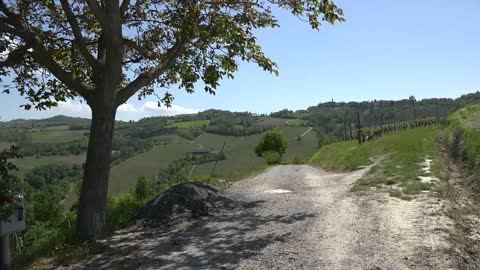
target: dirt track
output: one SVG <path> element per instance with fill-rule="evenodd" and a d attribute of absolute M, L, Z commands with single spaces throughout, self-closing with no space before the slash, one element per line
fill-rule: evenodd
<path fill-rule="evenodd" d="M 441 214 L 442 202 L 424 195 L 413 201 L 404 201 L 379 192 L 357 193 L 350 192 L 351 184 L 362 176 L 369 168 L 350 173 L 341 174 L 328 173 L 307 165 L 288 165 L 274 167 L 255 177 L 239 182 L 229 190 L 234 198 L 247 202 L 250 208 L 222 213 L 190 223 L 184 223 L 169 230 L 161 229 L 130 228 L 120 232 L 104 243 L 105 249 L 99 254 L 70 268 L 159 269 L 454 269 L 453 262 L 448 255 L 450 247 L 445 239 L 450 225 L 447 219 Z"/>

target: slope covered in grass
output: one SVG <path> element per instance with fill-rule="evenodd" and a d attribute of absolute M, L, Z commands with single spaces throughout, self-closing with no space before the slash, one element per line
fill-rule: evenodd
<path fill-rule="evenodd" d="M 133 186 L 139 176 L 145 176 L 154 179 L 162 168 L 166 168 L 171 162 L 182 157 L 186 154 L 194 150 L 220 151 L 224 142 L 226 143 L 224 151 L 226 159 L 218 162 L 214 175 L 217 177 L 226 179 L 230 181 L 241 179 L 266 168 L 267 166 L 263 158 L 256 156 L 253 150 L 254 146 L 258 143 L 261 134 L 257 134 L 246 136 L 229 136 L 207 133 L 205 133 L 193 140 L 186 140 L 177 136 L 167 135 L 156 137 L 157 141 L 162 141 L 166 143 L 157 145 L 152 149 L 128 159 L 112 168 L 110 175 L 109 192 L 113 194 L 130 190 Z M 286 153 L 284 157 L 285 163 L 295 158 L 302 161 L 307 159 L 312 153 L 317 145 L 315 132 L 311 131 L 298 142 L 297 137 L 304 133 L 309 129 L 306 127 L 282 127 L 280 129 L 290 142 Z M 200 177 L 209 176 L 214 166 L 215 162 L 210 162 L 196 165 L 191 172 L 192 177 Z"/>
<path fill-rule="evenodd" d="M 451 115 L 449 118 L 449 124 L 447 130 L 447 141 L 449 145 L 451 155 L 458 160 L 469 170 L 474 174 L 475 183 L 475 189 L 480 192 L 480 105 L 472 105 L 459 110 Z"/>
<path fill-rule="evenodd" d="M 425 190 L 431 189 L 434 185 L 428 181 L 421 181 L 423 177 L 432 177 L 436 181 L 440 181 L 443 177 L 443 163 L 439 151 L 436 139 L 442 128 L 438 126 L 427 127 L 407 130 L 392 134 L 386 135 L 380 138 L 360 145 L 355 141 L 336 143 L 324 146 L 313 155 L 309 162 L 323 168 L 333 170 L 353 170 L 359 167 L 372 164 L 375 159 L 381 160 L 372 168 L 367 176 L 356 183 L 355 190 L 366 190 L 371 187 L 398 186 L 405 194 L 415 194 Z"/>
<path fill-rule="evenodd" d="M 201 127 L 208 126 L 210 121 L 208 120 L 198 120 L 196 121 L 191 121 L 177 122 L 173 124 L 173 127 L 180 128 L 188 128 Z"/>

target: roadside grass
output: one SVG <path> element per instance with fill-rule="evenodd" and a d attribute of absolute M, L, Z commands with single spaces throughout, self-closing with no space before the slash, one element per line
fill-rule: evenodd
<path fill-rule="evenodd" d="M 353 187 L 352 191 L 365 191 L 375 188 L 379 189 L 387 187 L 391 191 L 392 196 L 403 197 L 422 193 L 431 190 L 436 194 L 444 192 L 443 184 L 445 167 L 439 151 L 436 139 L 443 128 L 439 126 L 434 126 L 407 130 L 388 135 L 360 145 L 355 141 L 336 143 L 323 147 L 312 156 L 309 162 L 326 169 L 345 171 L 354 170 L 362 166 L 371 165 L 376 157 L 381 160 L 371 168 L 367 176 L 357 181 Z M 420 176 L 434 177 L 439 183 L 421 181 Z M 432 160 L 428 173 L 424 170 L 425 166 L 423 163 L 427 158 Z"/>
<path fill-rule="evenodd" d="M 199 120 L 195 121 L 188 121 L 180 122 L 176 122 L 171 126 L 178 128 L 190 128 L 208 126 L 209 124 L 209 120 Z"/>
<path fill-rule="evenodd" d="M 290 119 L 292 120 L 288 120 L 287 123 L 289 126 L 293 126 L 300 127 L 305 126 L 307 123 L 307 121 L 302 119 Z"/>
<path fill-rule="evenodd" d="M 449 124 L 447 128 L 446 138 L 451 156 L 465 168 L 469 173 L 474 175 L 475 183 L 472 187 L 476 192 L 480 194 L 480 134 L 478 117 L 480 114 L 480 105 L 471 105 L 463 108 L 454 113 L 448 118 Z"/>
<path fill-rule="evenodd" d="M 330 144 L 323 146 L 316 152 L 312 156 L 309 161 L 310 164 L 316 165 L 324 169 L 330 170 L 349 171 L 357 169 L 361 166 L 369 165 L 373 162 L 372 158 L 380 155 L 384 152 L 382 143 L 378 140 L 374 140 L 360 145 L 355 141 L 349 141 Z"/>

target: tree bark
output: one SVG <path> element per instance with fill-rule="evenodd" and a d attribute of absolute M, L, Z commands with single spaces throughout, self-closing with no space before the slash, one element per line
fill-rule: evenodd
<path fill-rule="evenodd" d="M 115 119 L 116 107 L 112 98 L 105 98 L 109 100 L 101 99 L 103 102 L 99 104 L 90 104 L 92 111 L 92 120 L 88 147 L 84 173 L 80 196 L 77 223 L 77 235 L 79 240 L 85 240 L 100 239 L 106 236 L 107 231 L 106 220 L 106 208 L 111 156 Z"/>

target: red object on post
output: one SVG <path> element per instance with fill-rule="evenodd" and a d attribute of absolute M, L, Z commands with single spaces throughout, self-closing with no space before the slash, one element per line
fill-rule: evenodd
<path fill-rule="evenodd" d="M 5 201 L 3 202 L 11 203 L 13 202 L 12 198 L 6 196 L 2 194 L 0 194 L 0 200 Z"/>

